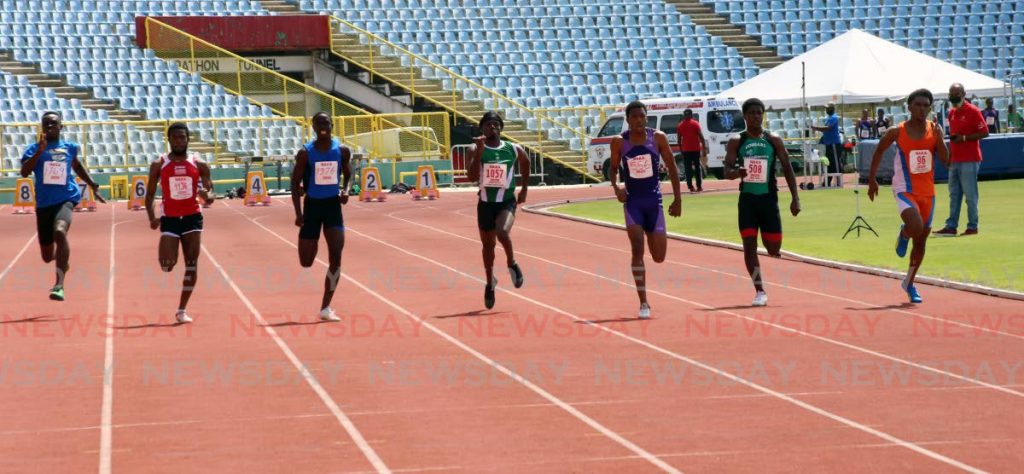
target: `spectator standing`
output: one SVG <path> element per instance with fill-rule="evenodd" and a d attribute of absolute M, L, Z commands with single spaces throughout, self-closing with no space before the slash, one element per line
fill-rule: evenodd
<path fill-rule="evenodd" d="M 682 166 L 685 171 L 688 189 L 691 193 L 695 191 L 692 178 L 696 179 L 696 192 L 702 192 L 702 169 L 707 167 L 707 144 L 702 132 L 700 123 L 693 119 L 693 111 L 688 109 L 683 112 L 683 119 L 677 127 L 677 135 L 682 157 Z"/>
<path fill-rule="evenodd" d="M 976 235 L 978 231 L 978 201 L 979 197 L 977 179 L 982 159 L 980 141 L 989 135 L 989 131 L 981 112 L 977 107 L 965 100 L 965 91 L 963 85 L 955 82 L 949 89 L 949 101 L 954 108 L 950 110 L 948 117 L 951 161 L 949 168 L 949 177 L 950 213 L 943 229 L 934 232 L 935 236 L 956 237 L 962 201 L 966 201 L 967 205 L 968 221 L 966 230 L 962 235 Z"/>
<path fill-rule="evenodd" d="M 843 152 L 842 141 L 839 130 L 839 119 L 835 112 L 835 104 L 829 103 L 826 107 L 827 118 L 826 118 L 823 126 L 812 126 L 811 128 L 816 131 L 822 132 L 820 143 L 825 146 L 825 152 L 829 162 L 828 167 L 828 171 L 829 175 L 826 181 L 827 185 L 831 186 L 832 180 L 831 174 L 841 173 L 844 168 L 842 161 L 842 156 Z"/>

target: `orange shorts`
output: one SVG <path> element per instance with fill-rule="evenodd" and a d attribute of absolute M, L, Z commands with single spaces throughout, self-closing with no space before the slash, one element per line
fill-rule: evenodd
<path fill-rule="evenodd" d="M 900 215 L 905 209 L 913 208 L 917 210 L 926 228 L 931 228 L 935 200 L 935 196 L 922 196 L 907 192 L 895 193 L 896 199 Z"/>

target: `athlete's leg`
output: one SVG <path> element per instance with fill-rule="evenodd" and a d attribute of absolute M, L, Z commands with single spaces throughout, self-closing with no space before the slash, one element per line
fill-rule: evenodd
<path fill-rule="evenodd" d="M 329 307 L 333 298 L 339 279 L 340 279 L 342 254 L 345 242 L 345 235 L 343 227 L 332 227 L 324 229 L 324 234 L 329 254 L 328 263 L 328 270 L 325 279 L 324 292 L 322 300 L 321 309 Z"/>
<path fill-rule="evenodd" d="M 507 266 L 511 267 L 515 262 L 512 242 L 510 237 L 510 233 L 515 220 L 515 214 L 507 210 L 503 210 L 498 215 L 496 221 L 496 237 L 503 247 L 506 257 Z"/>
<path fill-rule="evenodd" d="M 169 234 L 161 234 L 158 246 L 158 261 L 161 268 L 164 272 L 171 272 L 177 263 L 178 256 L 179 242 L 180 238 L 178 236 Z"/>
<path fill-rule="evenodd" d="M 67 235 L 70 229 L 73 212 L 73 203 L 67 202 L 60 206 L 55 217 L 54 224 L 53 237 L 55 246 L 54 257 L 56 261 L 56 278 L 55 287 L 62 288 L 64 284 L 64 280 L 66 275 L 69 270 L 70 248 L 68 237 Z"/>
<path fill-rule="evenodd" d="M 196 231 L 183 234 L 180 240 L 185 266 L 185 270 L 179 304 L 179 310 L 185 310 L 197 282 L 198 275 L 197 270 L 197 265 L 201 247 L 201 238 L 202 232 Z"/>

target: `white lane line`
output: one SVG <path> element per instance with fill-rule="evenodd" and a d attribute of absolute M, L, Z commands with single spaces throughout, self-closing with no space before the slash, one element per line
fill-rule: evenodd
<path fill-rule="evenodd" d="M 964 328 L 968 328 L 977 332 L 982 332 L 1024 340 L 1024 334 L 1018 334 L 987 327 L 975 325 L 919 312 L 905 310 L 897 308 L 888 308 L 885 310 L 906 316 L 918 317 L 945 324 L 949 324 Z M 873 307 L 877 304 L 828 293 L 821 292 L 792 285 L 766 281 L 765 285 L 786 289 L 868 307 Z M 608 246 L 593 242 L 549 233 L 523 226 L 516 225 L 516 229 L 522 230 L 545 236 L 587 245 L 624 254 L 629 254 L 629 252 L 618 247 Z M 678 261 L 667 259 L 663 262 L 701 271 L 727 276 L 744 281 L 749 281 L 749 275 L 729 272 Z M 475 220 L 475 216 L 469 216 L 460 211 L 455 211 L 458 215 Z"/>
<path fill-rule="evenodd" d="M 17 262 L 27 250 L 34 239 L 35 239 L 37 234 L 33 234 L 26 242 L 20 251 L 4 269 L 2 273 L 0 273 L 0 283 L 3 279 L 7 275 Z"/>
<path fill-rule="evenodd" d="M 768 321 L 762 320 L 724 309 L 717 309 L 709 305 L 648 288 L 648 293 L 654 294 L 715 312 L 731 316 L 758 324 L 772 327 L 784 332 L 805 336 L 809 338 L 922 370 L 1005 393 L 1018 397 L 1024 398 L 1024 393 L 1007 387 L 987 382 L 981 380 L 932 367 L 856 345 Z M 620 280 L 591 272 L 569 265 L 567 265 L 517 250 L 517 254 L 538 260 L 551 265 L 556 266 L 621 285 L 630 288 L 634 288 L 634 282 L 624 282 Z M 475 240 L 431 226 L 402 218 L 389 214 L 391 218 L 428 229 L 436 232 L 471 241 Z"/>
<path fill-rule="evenodd" d="M 499 363 L 409 311 L 342 272 L 342 277 L 366 292 L 444 339 L 522 385 L 592 428 L 618 443 L 642 458 L 666 472 L 675 473 L 682 473 L 679 470 L 586 415 L 576 408 L 535 384 L 516 372 Z M 293 247 L 297 245 L 257 221 L 239 212 L 244 217 L 288 245 Z M 327 268 L 327 263 L 317 257 L 316 262 Z M 357 232 L 348 227 L 346 230 L 365 237 L 365 234 Z"/>
<path fill-rule="evenodd" d="M 979 469 L 884 432 L 870 427 L 756 383 L 744 378 L 732 374 L 635 337 L 590 321 L 561 309 L 517 293 L 498 287 L 502 292 L 573 319 L 640 345 L 667 356 L 687 363 L 736 382 L 819 415 L 872 435 L 951 466 L 973 473 L 986 472 Z M 357 234 L 398 251 L 431 263 L 479 283 L 485 283 L 482 279 L 478 278 L 425 256 L 420 255 L 362 233 L 348 229 Z M 450 234 L 446 231 L 435 229 L 439 232 Z M 406 219 L 392 217 L 401 221 Z M 422 225 L 411 221 L 406 221 L 418 225 Z M 522 255 L 527 254 L 516 252 Z M 456 234 L 451 234 L 463 238 Z"/>
<path fill-rule="evenodd" d="M 313 375 L 294 353 L 288 345 L 269 324 L 259 311 L 235 283 L 224 269 L 204 245 L 202 250 L 232 289 L 301 375 L 349 435 L 378 473 L 390 473 L 390 470 L 349 418 L 342 410 Z"/>
<path fill-rule="evenodd" d="M 109 251 L 108 286 L 104 338 L 104 361 L 103 384 L 101 407 L 100 436 L 99 465 L 98 470 L 100 474 L 110 474 L 112 467 L 112 436 L 113 375 L 114 343 L 113 339 L 115 320 L 114 312 L 115 308 L 114 289 L 116 269 L 115 264 L 115 239 L 116 227 L 128 221 L 115 222 L 116 206 L 111 204 L 111 218 Z"/>

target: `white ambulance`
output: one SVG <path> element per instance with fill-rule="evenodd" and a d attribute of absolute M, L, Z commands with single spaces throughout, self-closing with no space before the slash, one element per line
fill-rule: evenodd
<path fill-rule="evenodd" d="M 679 97 L 677 98 L 649 99 L 641 100 L 647 107 L 648 127 L 663 131 L 667 135 L 674 155 L 678 156 L 680 152 L 677 136 L 677 127 L 682 118 L 684 110 L 689 109 L 693 110 L 693 118 L 700 123 L 708 148 L 708 167 L 710 172 L 720 179 L 723 177 L 723 165 L 726 147 L 729 137 L 744 130 L 745 126 L 740 105 L 732 98 L 704 97 Z M 609 179 L 608 169 L 610 162 L 610 143 L 613 137 L 620 135 L 627 129 L 624 113 L 625 106 L 621 106 L 609 116 L 596 136 L 590 142 L 588 149 L 587 171 L 591 173 L 604 175 L 605 180 Z"/>

